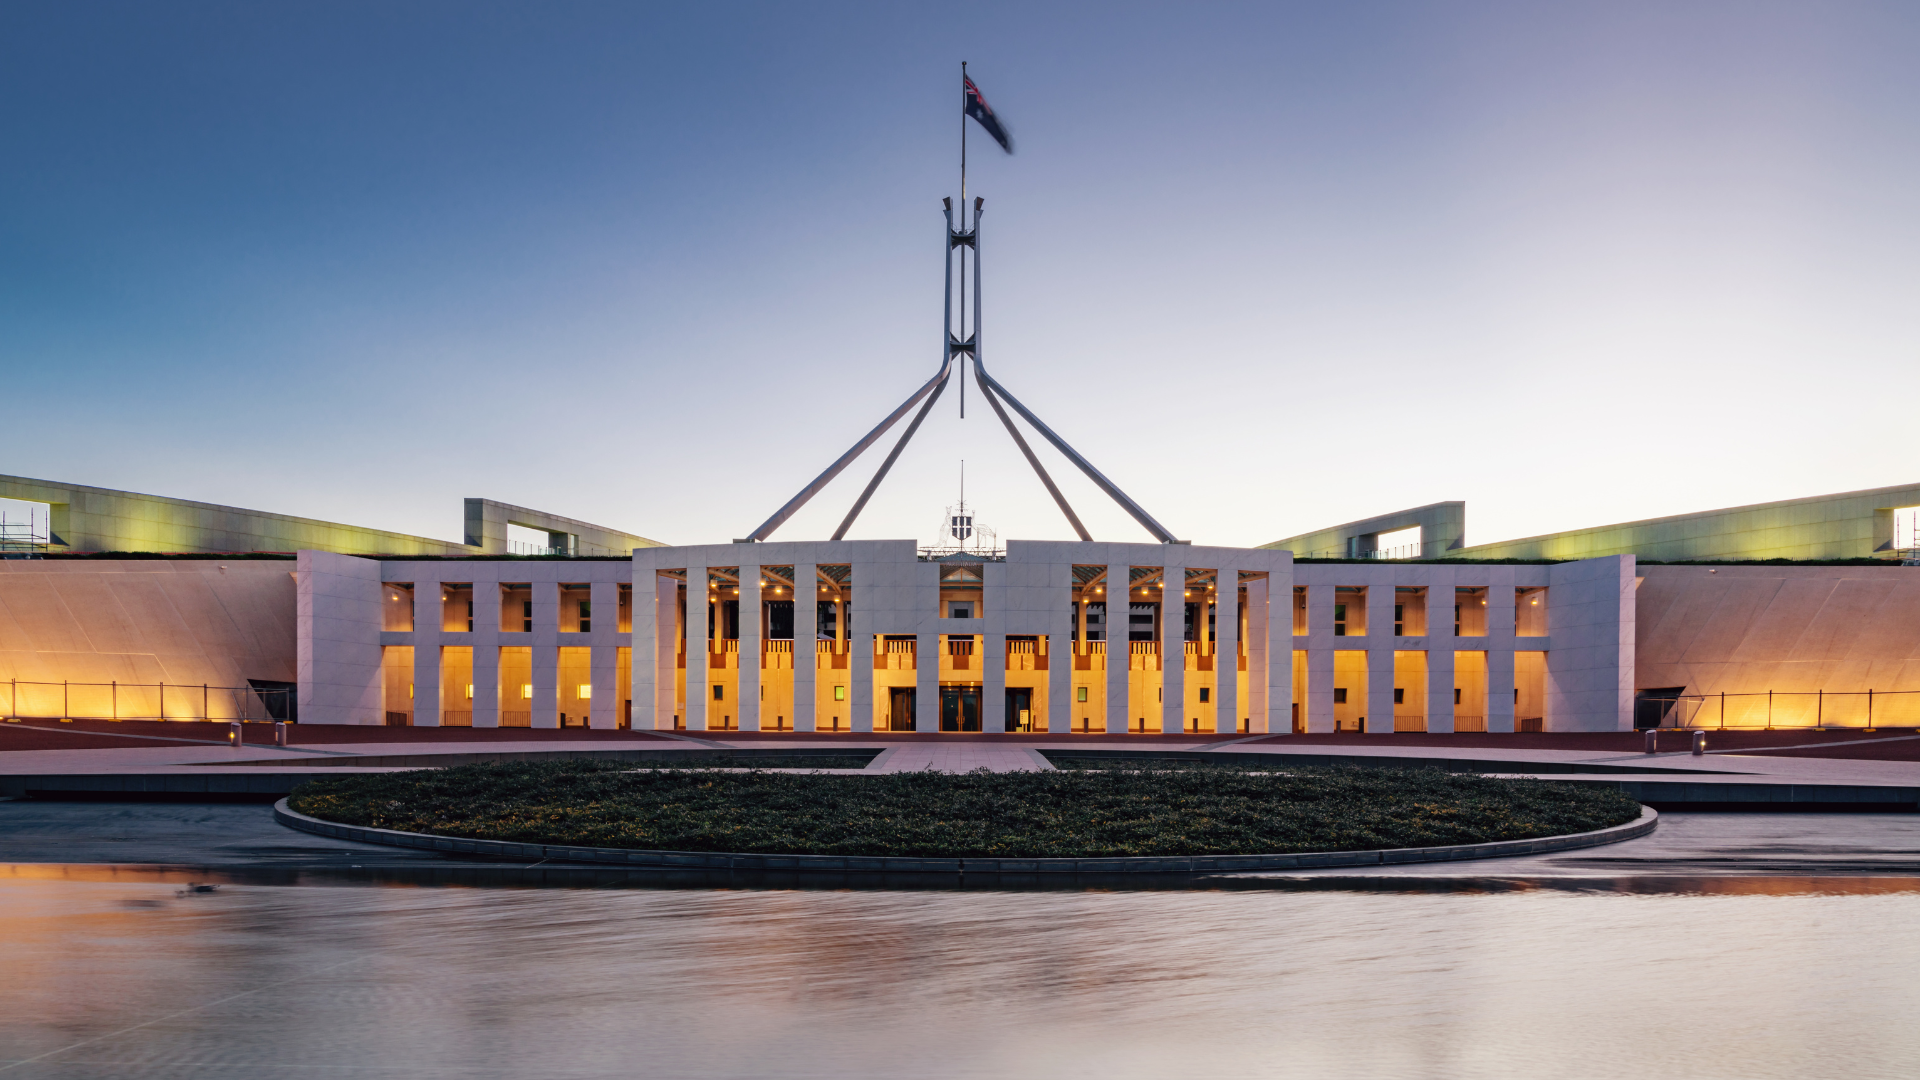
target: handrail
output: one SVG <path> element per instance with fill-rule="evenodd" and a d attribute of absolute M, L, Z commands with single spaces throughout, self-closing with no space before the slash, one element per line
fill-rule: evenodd
<path fill-rule="evenodd" d="M 245 721 L 269 722 L 287 718 L 294 703 L 292 690 L 205 684 L 52 681 L 8 679 L 6 708 L 0 715 L 7 721 L 37 719 L 74 720 Z M 31 707 L 22 708 L 23 693 Z M 57 692 L 58 709 L 53 708 Z"/>

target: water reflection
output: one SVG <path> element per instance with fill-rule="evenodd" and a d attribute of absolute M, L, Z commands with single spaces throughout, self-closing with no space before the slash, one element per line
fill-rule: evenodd
<path fill-rule="evenodd" d="M 1730 895 L 1766 879 L 1708 878 L 1721 895 L 1601 893 L 1419 881 L 1406 886 L 1440 892 L 1382 893 L 1341 881 L 1338 889 L 1026 892 L 625 889 L 312 888 L 223 877 L 214 892 L 186 892 L 184 873 L 44 866 L 1 878 L 0 1068 L 20 1077 L 199 1077 L 224 1075 L 862 1077 L 1763 1077 L 1908 1075 L 1920 1054 L 1920 985 L 1907 974 L 1920 957 L 1920 900 L 1911 893 Z"/>

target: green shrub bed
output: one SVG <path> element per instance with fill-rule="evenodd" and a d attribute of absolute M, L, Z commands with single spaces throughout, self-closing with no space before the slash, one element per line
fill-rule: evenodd
<path fill-rule="evenodd" d="M 745 853 L 946 857 L 1099 857 L 1275 853 L 1433 846 L 1534 838 L 1593 830 L 1633 821 L 1641 807 L 1615 789 L 1553 782 L 1497 779 L 1427 770 L 1305 769 L 1276 774 L 1226 767 L 1171 767 L 1118 771 L 941 774 L 930 772 L 855 776 L 746 771 L 634 769 L 619 763 L 560 762 L 481 764 L 427 771 L 360 775 L 310 782 L 293 791 L 289 805 L 302 814 L 345 824 L 490 840 L 646 849 Z"/>

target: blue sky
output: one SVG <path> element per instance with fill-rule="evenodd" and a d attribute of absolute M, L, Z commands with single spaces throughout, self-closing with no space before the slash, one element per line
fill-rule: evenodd
<path fill-rule="evenodd" d="M 972 5 L 13 4 L 0 10 L 0 389 L 8 430 L 0 471 L 458 538 L 461 497 L 485 495 L 689 544 L 742 536 L 930 374 L 939 359 L 939 198 L 955 193 L 960 59 L 1016 134 L 1013 158 L 974 142 L 973 192 L 987 197 L 985 357 L 995 374 L 1182 538 L 1243 545 L 1440 498 L 1469 500 L 1469 542 L 1920 479 L 1920 111 L 1920 7 L 1891 3 Z M 974 394 L 964 422 L 943 402 L 853 535 L 929 538 L 965 457 L 970 498 L 1003 538 L 1072 535 Z M 1047 461 L 1099 540 L 1146 537 L 1050 451 Z M 879 458 L 876 453 L 776 536 L 827 536 Z"/>

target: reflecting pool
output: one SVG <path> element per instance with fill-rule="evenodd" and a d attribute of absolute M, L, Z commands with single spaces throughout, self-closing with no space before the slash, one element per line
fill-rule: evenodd
<path fill-rule="evenodd" d="M 1912 1076 L 1920 1059 L 1920 893 L 1811 893 L 1754 880 L 1726 893 L 1268 891 L 1068 892 L 610 890 L 228 884 L 196 893 L 178 875 L 118 874 L 95 868 L 13 865 L 0 880 L 0 1073 L 8 1077 L 880 1077 L 1727 1078 Z"/>

